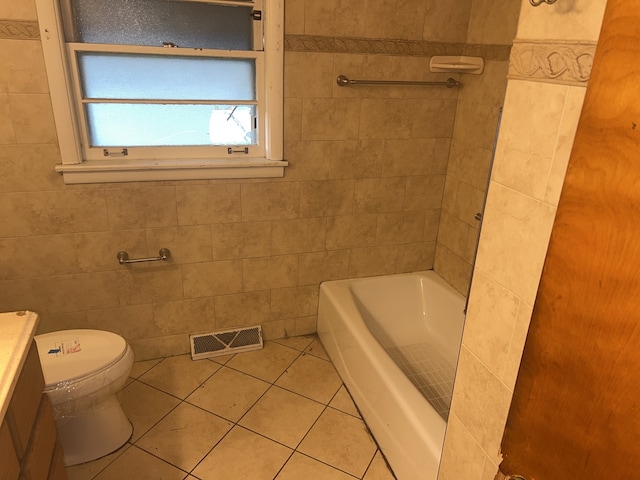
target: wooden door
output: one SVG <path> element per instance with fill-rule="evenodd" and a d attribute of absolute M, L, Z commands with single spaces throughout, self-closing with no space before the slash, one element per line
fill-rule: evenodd
<path fill-rule="evenodd" d="M 609 0 L 582 113 L 557 214 L 502 446 L 504 459 L 500 470 L 506 474 L 519 474 L 530 480 L 580 480 L 640 479 L 640 0 Z"/>

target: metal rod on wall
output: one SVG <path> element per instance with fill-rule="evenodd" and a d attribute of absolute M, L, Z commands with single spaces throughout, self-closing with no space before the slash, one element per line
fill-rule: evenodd
<path fill-rule="evenodd" d="M 350 79 L 343 75 L 337 76 L 337 84 L 342 87 L 345 86 L 365 84 L 374 85 L 411 85 L 434 86 L 445 86 L 448 88 L 458 87 L 462 85 L 461 82 L 449 77 L 446 81 L 433 82 L 417 81 L 398 81 L 376 80 L 360 80 Z"/>

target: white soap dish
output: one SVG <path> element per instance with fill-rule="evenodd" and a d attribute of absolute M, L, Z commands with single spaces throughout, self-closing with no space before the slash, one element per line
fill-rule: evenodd
<path fill-rule="evenodd" d="M 464 73 L 481 74 L 484 69 L 484 61 L 482 57 L 459 56 L 435 56 L 430 58 L 430 72 L 453 72 Z"/>

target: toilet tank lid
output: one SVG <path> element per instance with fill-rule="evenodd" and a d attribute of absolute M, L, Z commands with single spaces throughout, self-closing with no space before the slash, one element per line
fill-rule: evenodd
<path fill-rule="evenodd" d="M 35 336 L 46 385 L 48 387 L 64 381 L 69 381 L 89 375 L 106 367 L 121 358 L 127 347 L 126 341 L 120 336 L 111 332 L 87 329 L 57 331 Z"/>

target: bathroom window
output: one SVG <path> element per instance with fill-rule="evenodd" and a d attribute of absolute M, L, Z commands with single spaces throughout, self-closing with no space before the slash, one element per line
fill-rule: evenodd
<path fill-rule="evenodd" d="M 50 88 L 63 163 L 57 167 L 68 183 L 209 178 L 282 176 L 285 164 L 282 155 L 282 34 L 283 0 L 64 0 L 36 0 Z"/>

